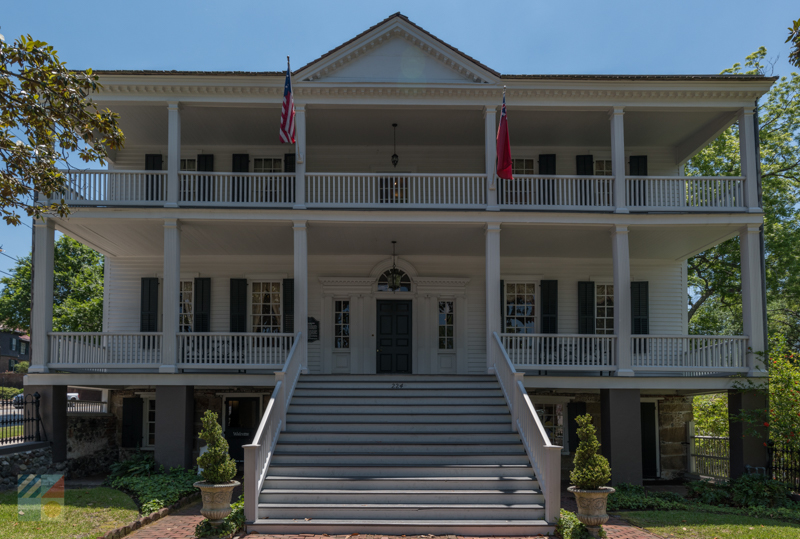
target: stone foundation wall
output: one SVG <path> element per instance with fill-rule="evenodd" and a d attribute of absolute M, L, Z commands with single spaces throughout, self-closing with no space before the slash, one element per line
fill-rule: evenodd
<path fill-rule="evenodd" d="M 69 414 L 67 424 L 67 459 L 75 459 L 91 455 L 116 446 L 115 435 L 117 428 L 117 420 L 115 416 L 110 414 Z"/>
<path fill-rule="evenodd" d="M 13 454 L 0 456 L 0 490 L 15 489 L 17 482 L 17 476 L 21 474 L 64 474 L 67 479 L 72 479 L 96 475 L 106 475 L 109 471 L 110 465 L 117 461 L 119 450 L 115 447 L 106 448 L 91 454 L 57 463 L 52 463 L 52 452 L 50 447 L 23 451 Z"/>

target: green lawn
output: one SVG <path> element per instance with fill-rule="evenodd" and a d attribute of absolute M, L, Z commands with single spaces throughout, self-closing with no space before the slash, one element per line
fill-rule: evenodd
<path fill-rule="evenodd" d="M 0 427 L 0 440 L 16 436 L 23 436 L 23 428 L 20 424 L 16 426 L 4 427 Z"/>
<path fill-rule="evenodd" d="M 692 511 L 638 511 L 614 513 L 613 514 L 657 535 L 668 538 L 709 539 L 732 537 L 739 539 L 797 539 L 800 535 L 800 525 L 771 519 L 765 519 L 733 514 L 717 514 Z"/>
<path fill-rule="evenodd" d="M 18 522 L 17 491 L 0 492 L 0 539 L 64 539 L 93 538 L 119 526 L 131 523 L 139 517 L 138 509 L 132 499 L 122 492 L 106 487 L 87 489 L 66 490 L 63 514 L 61 520 Z"/>

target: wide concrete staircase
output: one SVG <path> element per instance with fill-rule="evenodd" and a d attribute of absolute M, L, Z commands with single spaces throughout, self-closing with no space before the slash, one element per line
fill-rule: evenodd
<path fill-rule="evenodd" d="M 277 534 L 313 533 L 342 534 L 348 533 L 510 535 L 532 535 L 552 532 L 553 526 L 544 521 L 544 499 L 519 436 L 511 430 L 511 417 L 499 385 L 493 376 L 471 376 L 301 375 L 287 413 L 287 430 L 280 435 L 259 499 L 257 519 L 247 531 Z"/>

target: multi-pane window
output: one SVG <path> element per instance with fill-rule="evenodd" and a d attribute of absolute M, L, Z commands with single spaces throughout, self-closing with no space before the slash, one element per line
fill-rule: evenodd
<path fill-rule="evenodd" d="M 189 159 L 180 159 L 180 171 L 197 171 L 196 159 L 193 158 Z"/>
<path fill-rule="evenodd" d="M 179 310 L 179 332 L 192 332 L 194 323 L 194 283 L 191 279 L 184 281 L 180 281 Z"/>
<path fill-rule="evenodd" d="M 282 172 L 282 159 L 278 158 L 255 158 L 253 161 L 253 172 L 258 173 L 263 173 Z"/>
<path fill-rule="evenodd" d="M 28 348 L 28 343 L 24 342 L 21 342 L 20 345 L 20 355 L 24 355 L 27 354 Z"/>
<path fill-rule="evenodd" d="M 505 285 L 505 295 L 504 332 L 509 333 L 535 333 L 535 297 L 536 283 L 530 282 L 507 282 Z"/>
<path fill-rule="evenodd" d="M 349 300 L 336 300 L 334 303 L 334 348 L 339 349 L 350 349 L 350 304 Z"/>
<path fill-rule="evenodd" d="M 390 285 L 390 280 L 395 279 L 398 287 L 396 291 L 403 292 L 407 292 L 411 291 L 411 284 L 410 277 L 404 272 L 400 271 L 398 276 L 393 275 L 391 270 L 386 270 L 379 278 L 377 288 L 378 291 L 387 291 L 391 290 Z"/>
<path fill-rule="evenodd" d="M 600 176 L 609 176 L 613 175 L 612 170 L 612 160 L 595 160 L 595 169 L 594 174 Z"/>
<path fill-rule="evenodd" d="M 596 334 L 614 334 L 614 289 L 613 285 L 606 285 L 598 284 L 596 287 Z"/>
<path fill-rule="evenodd" d="M 534 159 L 512 159 L 512 174 L 517 175 L 534 174 Z"/>
<path fill-rule="evenodd" d="M 566 406 L 565 404 L 550 404 L 532 403 L 550 439 L 551 444 L 559 446 L 565 447 L 565 439 L 564 434 L 565 426 L 564 413 Z"/>
<path fill-rule="evenodd" d="M 441 350 L 454 350 L 454 301 L 438 301 L 438 307 L 439 316 L 438 323 L 438 348 Z"/>
<path fill-rule="evenodd" d="M 252 285 L 251 307 L 252 321 L 252 331 L 256 333 L 281 333 L 281 282 L 259 281 L 254 281 Z"/>
<path fill-rule="evenodd" d="M 155 433 L 156 411 L 156 398 L 144 398 L 144 423 L 143 427 L 144 433 L 144 447 L 153 447 L 155 444 Z"/>
<path fill-rule="evenodd" d="M 10 347 L 11 351 L 16 351 L 18 347 L 18 342 L 20 341 L 16 338 L 11 338 L 10 343 Z"/>

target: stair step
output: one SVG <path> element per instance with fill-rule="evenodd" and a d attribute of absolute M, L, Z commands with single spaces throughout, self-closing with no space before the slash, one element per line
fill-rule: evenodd
<path fill-rule="evenodd" d="M 491 520 L 495 519 L 504 520 L 517 518 L 536 519 L 544 519 L 544 506 L 536 503 L 510 504 L 497 503 L 449 504 L 419 504 L 391 504 L 350 504 L 334 503 L 326 504 L 258 503 L 258 518 L 299 519 L 312 518 L 362 519 L 366 518 L 432 520 L 455 520 L 472 519 Z"/>
<path fill-rule="evenodd" d="M 327 389 L 374 390 L 399 391 L 416 390 L 495 390 L 500 388 L 497 381 L 474 381 L 452 382 L 441 382 L 421 381 L 409 379 L 397 381 L 374 381 L 352 382 L 343 381 L 317 382 L 304 382 L 300 380 L 296 386 L 296 390 L 301 389 Z M 392 388 L 395 383 L 403 383 L 402 388 Z"/>
<path fill-rule="evenodd" d="M 501 404 L 469 405 L 470 404 L 454 405 L 405 404 L 399 405 L 383 404 L 373 405 L 343 404 L 312 404 L 306 405 L 296 404 L 293 398 L 287 412 L 294 413 L 324 413 L 328 414 L 355 413 L 406 415 L 410 413 L 423 414 L 449 414 L 453 413 L 472 414 L 508 414 L 508 409 L 505 403 Z"/>
<path fill-rule="evenodd" d="M 433 396 L 456 397 L 504 397 L 502 392 L 495 383 L 492 388 L 462 388 L 436 387 L 415 389 L 405 388 L 398 390 L 388 390 L 384 388 L 367 388 L 359 386 L 352 386 L 333 388 L 324 385 L 314 388 L 308 388 L 300 386 L 296 387 L 294 397 L 325 397 L 352 396 L 356 395 L 360 397 L 382 397 L 399 395 L 405 397 L 420 397 Z"/>
<path fill-rule="evenodd" d="M 532 477 L 481 477 L 413 476 L 407 477 L 321 476 L 290 476 L 268 475 L 264 484 L 262 492 L 278 489 L 314 490 L 319 489 L 362 490 L 370 491 L 374 489 L 403 491 L 408 489 L 423 490 L 449 490 L 453 491 L 472 490 L 516 490 L 520 489 L 539 490 L 539 483 Z M 436 472 L 434 467 L 430 472 Z"/>
<path fill-rule="evenodd" d="M 411 478 L 424 476 L 466 479 L 495 476 L 503 478 L 521 478 L 528 479 L 533 477 L 534 473 L 531 467 L 527 462 L 519 464 L 501 464 L 497 463 L 479 464 L 452 464 L 448 463 L 437 465 L 415 464 L 371 464 L 359 462 L 348 464 L 323 464 L 317 461 L 286 463 L 278 463 L 274 459 L 269 468 L 269 473 L 278 476 L 315 477 L 327 477 L 332 480 L 336 478 L 367 478 L 377 480 L 385 477 L 395 479 L 407 477 Z"/>
<path fill-rule="evenodd" d="M 370 443 L 393 444 L 419 443 L 430 444 L 458 443 L 473 442 L 482 439 L 489 443 L 521 443 L 519 435 L 513 432 L 497 433 L 473 432 L 452 432 L 445 428 L 437 432 L 370 432 L 346 430 L 338 431 L 319 431 L 315 430 L 295 431 L 286 431 L 279 436 L 279 444 L 300 442 L 326 444 L 337 443 L 341 444 Z"/>
<path fill-rule="evenodd" d="M 500 442 L 488 441 L 476 442 L 472 441 L 435 443 L 393 442 L 382 443 L 378 442 L 327 442 L 323 444 L 316 442 L 284 442 L 279 438 L 274 454 L 284 454 L 298 452 L 317 454 L 337 455 L 367 452 L 373 454 L 394 455 L 401 456 L 408 453 L 417 454 L 428 454 L 451 455 L 464 453 L 513 454 L 525 454 L 523 445 L 519 442 Z"/>
<path fill-rule="evenodd" d="M 452 432 L 475 433 L 507 433 L 512 431 L 510 421 L 506 423 L 496 421 L 477 423 L 478 422 L 465 423 L 443 422 L 439 423 L 379 422 L 356 421 L 346 422 L 325 422 L 297 421 L 288 416 L 286 432 L 330 432 L 345 431 L 354 432 L 393 433 Z"/>
<path fill-rule="evenodd" d="M 270 465 L 271 470 L 273 465 L 292 463 L 302 463 L 306 465 L 317 465 L 328 464 L 347 465 L 358 464 L 383 465 L 389 460 L 397 463 L 422 466 L 448 464 L 458 465 L 469 464 L 520 464 L 527 465 L 529 461 L 526 453 L 517 451 L 506 453 L 497 452 L 465 453 L 454 454 L 450 453 L 405 453 L 401 454 L 366 452 L 342 453 L 332 454 L 323 452 L 293 451 L 282 453 L 276 450 Z"/>
<path fill-rule="evenodd" d="M 403 382 L 456 382 L 485 381 L 497 383 L 497 378 L 493 375 L 431 375 L 409 374 L 366 374 L 358 375 L 346 374 L 342 375 L 328 374 L 309 374 L 300 376 L 298 383 L 313 382 L 388 382 L 392 383 Z"/>
<path fill-rule="evenodd" d="M 505 505 L 526 504 L 544 504 L 543 494 L 537 490 L 429 490 L 367 490 L 349 489 L 345 490 L 297 489 L 263 489 L 259 497 L 259 503 L 288 504 L 304 504 L 308 506 L 327 504 L 368 504 L 377 500 L 382 501 L 381 505 L 390 504 L 501 504 Z"/>
<path fill-rule="evenodd" d="M 345 422 L 361 422 L 404 423 L 412 422 L 423 423 L 471 423 L 478 422 L 511 425 L 511 416 L 507 408 L 494 410 L 490 413 L 423 413 L 398 410 L 396 414 L 377 411 L 368 408 L 357 412 L 297 411 L 290 406 L 287 415 L 287 423 L 298 422 L 313 422 L 328 423 L 332 421 Z"/>
<path fill-rule="evenodd" d="M 393 406 L 413 406 L 438 408 L 444 407 L 490 405 L 499 406 L 507 406 L 504 397 L 464 396 L 460 397 L 438 396 L 432 392 L 429 396 L 409 396 L 400 391 L 393 394 L 381 396 L 364 396 L 355 391 L 351 395 L 331 396 L 300 396 L 294 395 L 291 401 L 291 406 L 308 406 L 312 405 L 333 406 L 370 406 L 374 405 Z"/>
<path fill-rule="evenodd" d="M 457 535 L 476 537 L 495 535 L 506 536 L 522 536 L 549 535 L 554 532 L 554 526 L 543 520 L 501 519 L 486 520 L 466 519 L 457 521 L 445 520 L 419 520 L 415 518 L 406 520 L 362 519 L 312 519 L 307 521 L 303 519 L 291 519 L 270 518 L 260 519 L 246 525 L 248 533 L 286 534 L 295 535 L 306 533 L 311 534 L 348 535 L 354 533 L 392 535 Z"/>

